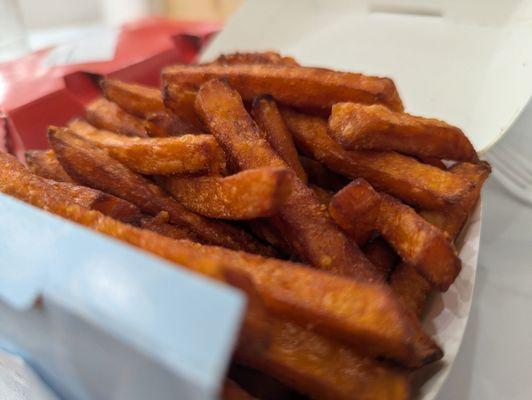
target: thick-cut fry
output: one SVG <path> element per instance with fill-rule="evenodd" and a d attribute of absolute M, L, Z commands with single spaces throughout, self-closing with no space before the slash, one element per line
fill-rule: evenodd
<path fill-rule="evenodd" d="M 75 180 L 94 188 L 107 192 L 129 201 L 137 206 L 144 212 L 155 216 L 162 211 L 167 211 L 170 217 L 170 222 L 188 229 L 194 232 L 202 242 L 223 246 L 238 250 L 242 250 L 269 255 L 273 254 L 271 250 L 258 242 L 245 232 L 222 222 L 209 220 L 189 211 L 147 179 L 133 172 L 102 150 L 93 145 L 68 129 L 51 127 L 48 134 L 50 143 L 63 167 Z"/>
<path fill-rule="evenodd" d="M 352 228 L 354 222 L 363 220 L 364 224 L 373 225 L 392 246 L 404 261 L 414 266 L 433 286 L 442 291 L 446 291 L 460 271 L 461 263 L 452 245 L 447 239 L 443 232 L 427 222 L 411 208 L 386 194 L 375 192 L 367 182 L 361 179 L 357 179 L 336 194 L 330 204 L 331 215 L 340 226 L 344 225 L 344 221 L 352 220 L 348 226 Z M 350 205 L 354 205 L 370 196 L 376 198 L 375 207 L 376 212 L 359 215 L 349 212 Z"/>
<path fill-rule="evenodd" d="M 59 182 L 75 183 L 73 179 L 67 174 L 57 159 L 53 150 L 34 150 L 25 152 L 25 161 L 32 172 L 39 176 Z"/>
<path fill-rule="evenodd" d="M 141 118 L 147 118 L 149 115 L 166 111 L 161 95 L 161 91 L 157 88 L 138 84 L 125 82 L 113 79 L 103 79 L 100 83 L 103 95 L 109 100 L 115 103 L 121 108 L 127 112 Z"/>
<path fill-rule="evenodd" d="M 476 164 L 464 163 L 457 163 L 450 168 L 451 172 L 463 177 L 475 183 L 475 189 L 471 191 L 470 195 L 466 197 L 462 203 L 447 210 L 439 211 L 420 211 L 420 215 L 432 224 L 443 231 L 451 241 L 455 240 L 479 198 L 481 189 L 484 182 L 490 174 L 491 168 L 487 162 L 481 162 Z M 412 266 L 402 262 L 391 275 L 390 284 L 405 306 L 412 311 L 419 317 L 421 316 L 432 288 L 429 282 Z"/>
<path fill-rule="evenodd" d="M 291 192 L 278 214 L 284 225 L 286 238 L 303 259 L 309 260 L 315 267 L 326 270 L 356 277 L 360 279 L 381 280 L 382 278 L 357 247 L 336 226 L 329 216 L 326 209 L 307 186 L 295 176 Z M 221 81 L 213 80 L 203 85 L 198 93 L 196 100 L 196 107 L 213 134 L 227 153 L 236 161 L 241 169 L 267 167 L 286 168 L 287 165 L 265 140 L 260 130 L 246 111 L 238 93 Z"/>
<path fill-rule="evenodd" d="M 225 170 L 225 155 L 212 135 L 185 135 L 177 137 L 155 138 L 141 138 L 124 136 L 105 130 L 96 128 L 81 120 L 75 120 L 69 124 L 69 128 L 80 136 L 101 148 L 105 149 L 109 154 L 132 170 L 139 173 L 149 175 L 192 174 L 207 173 L 219 173 Z"/>
<path fill-rule="evenodd" d="M 346 151 L 328 135 L 327 122 L 321 118 L 309 116 L 286 109 L 281 111 L 289 129 L 292 131 L 295 142 L 300 149 L 336 172 L 351 178 L 361 177 L 380 190 L 393 195 L 408 203 L 427 209 L 436 209 L 453 204 L 457 204 L 471 190 L 473 185 L 463 178 L 429 165 L 423 164 L 413 158 L 393 152 L 377 152 L 365 150 Z"/>
<path fill-rule="evenodd" d="M 319 162 L 307 157 L 300 155 L 299 159 L 308 177 L 310 183 L 328 190 L 336 192 L 349 183 L 349 180 L 344 177 L 333 172 L 324 166 Z"/>
<path fill-rule="evenodd" d="M 279 315 L 284 315 L 296 321 L 312 323 L 315 328 L 348 341 L 368 351 L 400 358 L 409 353 L 410 325 L 404 322 L 400 307 L 387 286 L 377 283 L 364 283 L 307 268 L 301 265 L 222 248 L 202 245 L 184 240 L 172 240 L 148 231 L 129 226 L 107 217 L 98 212 L 78 208 L 67 195 L 55 189 L 41 178 L 33 175 L 11 156 L 0 153 L 0 190 L 8 194 L 102 232 L 216 279 L 222 279 L 225 266 L 248 275 L 268 310 Z"/>
<path fill-rule="evenodd" d="M 70 183 L 53 181 L 51 180 L 47 183 L 59 191 L 61 191 L 71 198 L 73 202 L 85 208 L 98 211 L 103 214 L 124 222 L 131 223 L 137 223 L 141 217 L 141 213 L 138 207 L 127 201 L 99 190 Z"/>
<path fill-rule="evenodd" d="M 164 68 L 162 72 L 163 81 L 167 84 L 173 83 L 199 85 L 211 79 L 226 79 L 229 85 L 239 92 L 245 101 L 252 101 L 257 95 L 268 94 L 273 96 L 275 100 L 283 104 L 298 107 L 308 108 L 327 109 L 336 103 L 344 101 L 350 101 L 368 104 L 379 103 L 387 106 L 396 111 L 403 111 L 403 106 L 393 81 L 387 78 L 373 77 L 355 73 L 341 72 L 319 68 L 280 65 L 258 64 L 248 64 L 228 65 L 210 64 L 208 65 L 175 65 Z"/>
<path fill-rule="evenodd" d="M 295 324 L 278 319 L 271 319 L 270 346 L 266 354 L 259 354 L 253 359 L 244 361 L 244 363 L 271 375 L 280 381 L 316 399 L 355 400 L 405 400 L 409 397 L 408 380 L 405 372 L 385 365 L 369 358 L 362 357 L 354 350 L 344 345 L 305 329 Z"/>
<path fill-rule="evenodd" d="M 114 103 L 104 98 L 100 98 L 90 103 L 86 109 L 86 119 L 92 124 L 102 129 L 105 129 L 129 136 L 133 136 L 144 137 L 153 136 L 157 137 L 162 136 L 166 136 L 166 132 L 160 132 L 160 128 L 148 121 L 136 117 L 126 112 Z"/>
<path fill-rule="evenodd" d="M 200 177 L 172 177 L 160 178 L 159 182 L 173 197 L 190 210 L 207 217 L 234 220 L 245 220 L 275 215 L 290 193 L 293 173 L 289 169 L 273 168 L 249 169 L 227 177 L 206 176 Z"/>
<path fill-rule="evenodd" d="M 431 119 L 393 111 L 381 105 L 367 105 L 352 103 L 338 103 L 333 106 L 329 121 L 330 134 L 347 150 L 361 149 L 387 151 L 394 151 L 415 156 L 432 157 L 442 159 L 468 161 L 477 161 L 478 157 L 472 144 L 460 129 L 437 119 Z"/>
<path fill-rule="evenodd" d="M 388 277 L 390 273 L 399 260 L 398 256 L 391 246 L 380 236 L 367 243 L 363 250 L 366 256 L 370 261 L 382 271 L 383 275 Z"/>
<path fill-rule="evenodd" d="M 162 92 L 165 105 L 181 120 L 185 122 L 193 129 L 197 131 L 205 131 L 204 125 L 201 119 L 198 115 L 195 109 L 195 101 L 198 87 L 195 85 L 191 85 L 175 83 L 165 83 Z"/>
<path fill-rule="evenodd" d="M 271 51 L 267 51 L 265 52 L 239 52 L 227 54 L 223 54 L 216 58 L 212 64 L 230 65 L 239 64 L 265 64 L 295 66 L 299 66 L 299 63 L 294 58 L 286 56 L 281 56 L 279 53 Z"/>
<path fill-rule="evenodd" d="M 252 115 L 255 121 L 261 129 L 270 145 L 279 155 L 294 171 L 300 180 L 305 183 L 307 182 L 307 176 L 299 160 L 297 151 L 294 144 L 291 134 L 285 124 L 274 100 L 268 96 L 260 96 L 254 99 L 252 110 Z"/>
<path fill-rule="evenodd" d="M 167 237 L 178 240 L 184 239 L 199 242 L 198 236 L 185 227 L 175 225 L 169 223 L 169 214 L 165 210 L 154 216 L 145 216 L 140 219 L 140 227 L 147 229 Z"/>

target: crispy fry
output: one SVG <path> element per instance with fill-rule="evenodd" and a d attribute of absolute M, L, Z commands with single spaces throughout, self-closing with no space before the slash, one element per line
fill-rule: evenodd
<path fill-rule="evenodd" d="M 140 227 L 144 228 L 170 238 L 178 240 L 184 239 L 198 242 L 200 241 L 197 236 L 193 232 L 186 228 L 169 223 L 169 214 L 165 210 L 153 217 L 151 216 L 145 216 L 140 219 Z"/>
<path fill-rule="evenodd" d="M 98 212 L 82 209 L 74 204 L 67 195 L 55 189 L 41 178 L 33 175 L 11 156 L 0 153 L 0 190 L 27 202 L 146 250 L 183 266 L 217 279 L 223 279 L 223 272 L 226 266 L 248 275 L 269 311 L 304 323 L 311 322 L 315 328 L 346 340 L 370 352 L 401 357 L 409 352 L 410 325 L 405 323 L 399 307 L 389 288 L 381 284 L 360 282 L 308 268 L 301 265 L 222 248 L 203 245 L 184 240 L 174 240 L 121 223 Z"/>
<path fill-rule="evenodd" d="M 47 183 L 57 190 L 61 191 L 67 195 L 77 204 L 85 208 L 98 211 L 103 214 L 124 222 L 131 223 L 136 223 L 141 217 L 141 213 L 138 207 L 127 201 L 107 193 L 91 188 L 70 183 L 53 181 L 51 180 Z"/>
<path fill-rule="evenodd" d="M 51 127 L 48 134 L 50 143 L 63 167 L 75 180 L 129 201 L 146 213 L 156 215 L 162 211 L 167 211 L 170 217 L 170 222 L 188 229 L 196 234 L 202 242 L 223 246 L 238 250 L 244 250 L 256 253 L 271 255 L 272 251 L 259 243 L 243 231 L 218 221 L 209 220 L 189 211 L 150 181 L 132 171 L 108 155 L 105 151 L 98 148 L 68 129 Z"/>
<path fill-rule="evenodd" d="M 174 83 L 165 83 L 163 87 L 163 94 L 164 104 L 180 119 L 189 125 L 193 130 L 200 131 L 206 131 L 205 127 L 201 119 L 198 115 L 195 109 L 195 101 L 198 87 L 195 85 L 190 85 Z"/>
<path fill-rule="evenodd" d="M 352 228 L 354 223 L 362 220 L 364 224 L 373 225 L 394 248 L 403 260 L 416 268 L 433 286 L 442 291 L 446 291 L 460 271 L 461 263 L 452 245 L 441 231 L 427 222 L 412 209 L 387 194 L 375 192 L 369 184 L 362 179 L 358 179 L 336 194 L 330 204 L 330 213 L 341 227 L 347 219 L 353 218 L 348 226 Z M 355 205 L 370 196 L 375 198 L 375 212 L 360 215 L 350 212 L 350 205 Z"/>
<path fill-rule="evenodd" d="M 165 132 L 159 132 L 160 128 L 148 121 L 136 117 L 126 112 L 114 103 L 104 98 L 100 98 L 90 103 L 86 109 L 86 119 L 92 124 L 99 128 L 109 130 L 124 135 L 141 137 L 156 136 L 165 136 Z"/>
<path fill-rule="evenodd" d="M 307 157 L 299 155 L 299 159 L 308 177 L 309 182 L 322 188 L 336 192 L 350 182 L 344 177 L 333 172 L 325 167 L 319 162 Z"/>
<path fill-rule="evenodd" d="M 75 183 L 73 179 L 67 174 L 57 159 L 53 150 L 34 150 L 25 152 L 25 161 L 32 172 L 39 176 L 59 182 Z"/>
<path fill-rule="evenodd" d="M 399 257 L 393 249 L 383 238 L 379 236 L 368 243 L 363 249 L 366 256 L 370 261 L 382 271 L 382 274 L 388 277 L 393 268 L 397 263 L 399 261 Z"/>
<path fill-rule="evenodd" d="M 202 177 L 170 177 L 162 178 L 158 181 L 173 197 L 190 210 L 207 217 L 234 220 L 245 220 L 275 215 L 290 193 L 293 173 L 289 169 L 273 168 L 249 169 L 227 177 L 206 176 Z"/>
<path fill-rule="evenodd" d="M 362 253 L 335 225 L 327 213 L 326 209 L 307 186 L 295 176 L 292 190 L 278 214 L 284 225 L 286 237 L 302 258 L 310 261 L 315 267 L 363 279 L 376 280 L 382 279 Z M 221 81 L 213 80 L 203 85 L 198 93 L 196 100 L 196 107 L 213 134 L 227 153 L 233 157 L 241 169 L 267 167 L 286 168 L 287 165 L 265 140 L 262 133 L 246 111 L 238 93 Z"/>
<path fill-rule="evenodd" d="M 241 64 L 266 64 L 294 66 L 299 66 L 299 63 L 294 58 L 286 56 L 281 56 L 279 53 L 271 51 L 267 51 L 263 52 L 247 52 L 242 53 L 238 52 L 234 53 L 220 55 L 212 64 L 230 65 Z"/>
<path fill-rule="evenodd" d="M 443 231 L 451 241 L 455 240 L 479 198 L 482 185 L 489 175 L 491 168 L 487 162 L 481 162 L 477 164 L 463 163 L 458 163 L 451 167 L 450 171 L 467 179 L 475 183 L 475 189 L 471 191 L 470 195 L 463 200 L 462 204 L 455 206 L 448 210 L 440 211 L 420 211 L 420 215 L 432 224 Z M 406 307 L 412 311 L 419 317 L 422 315 L 424 309 L 429 295 L 432 289 L 430 283 L 412 266 L 402 262 L 396 269 L 391 276 L 390 282 L 392 287 Z"/>
<path fill-rule="evenodd" d="M 292 131 L 294 139 L 299 148 L 334 171 L 351 178 L 361 177 L 380 190 L 384 191 L 408 203 L 427 209 L 436 209 L 453 204 L 457 204 L 471 190 L 473 185 L 463 178 L 429 165 L 423 164 L 412 158 L 393 152 L 377 152 L 364 150 L 346 151 L 328 135 L 327 125 L 326 121 L 318 117 L 313 117 L 286 109 L 281 111 L 289 129 Z"/>
<path fill-rule="evenodd" d="M 252 115 L 255 121 L 265 135 L 267 140 L 270 145 L 279 155 L 293 170 L 300 180 L 305 183 L 307 182 L 307 176 L 299 160 L 297 151 L 294 144 L 291 134 L 285 124 L 274 100 L 269 96 L 260 96 L 254 99 L 252 109 Z"/>
<path fill-rule="evenodd" d="M 127 112 L 141 118 L 147 118 L 150 114 L 165 112 L 166 109 L 162 100 L 161 92 L 158 88 L 132 83 L 125 82 L 113 79 L 103 79 L 100 83 L 103 95 L 109 100 L 115 103 L 121 108 Z"/>
<path fill-rule="evenodd" d="M 278 319 L 271 319 L 270 346 L 266 354 L 259 354 L 254 359 L 246 360 L 245 364 L 268 373 L 282 382 L 314 398 L 323 399 L 349 400 L 353 399 L 374 400 L 396 400 L 409 398 L 408 378 L 405 372 L 385 365 L 369 358 L 362 357 L 355 351 L 349 347 L 302 328 L 295 324 Z"/>
<path fill-rule="evenodd" d="M 333 106 L 329 122 L 330 134 L 347 150 L 361 149 L 387 151 L 394 151 L 415 156 L 432 157 L 442 159 L 468 161 L 477 161 L 478 157 L 471 143 L 460 129 L 439 120 L 415 116 L 405 113 L 394 112 L 381 105 L 365 105 L 353 103 L 338 103 Z"/>
<path fill-rule="evenodd" d="M 252 396 L 243 389 L 233 381 L 229 379 L 225 379 L 221 397 L 222 400 L 252 400 L 255 398 Z"/>
<path fill-rule="evenodd" d="M 379 103 L 387 106 L 394 110 L 403 111 L 403 106 L 393 82 L 387 78 L 373 77 L 355 73 L 341 72 L 326 69 L 283 65 L 253 64 L 223 65 L 212 64 L 208 65 L 175 65 L 164 68 L 162 72 L 163 81 L 167 84 L 172 83 L 199 85 L 212 79 L 223 78 L 236 90 L 240 93 L 244 101 L 252 101 L 257 95 L 270 94 L 280 103 L 297 107 L 327 109 L 337 102 L 350 101 L 368 104 Z"/>
<path fill-rule="evenodd" d="M 192 174 L 205 173 L 219 173 L 225 170 L 225 155 L 212 135 L 185 135 L 177 137 L 155 138 L 141 138 L 124 136 L 105 130 L 96 128 L 82 120 L 76 120 L 69 123 L 69 128 L 80 136 L 101 148 L 105 149 L 109 154 L 132 170 L 139 173 L 149 175 Z"/>

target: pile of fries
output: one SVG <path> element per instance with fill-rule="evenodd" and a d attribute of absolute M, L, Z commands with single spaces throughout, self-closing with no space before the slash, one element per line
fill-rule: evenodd
<path fill-rule="evenodd" d="M 300 66 L 294 59 L 269 52 L 225 55 L 209 64 L 169 66 L 162 71 L 162 90 L 114 80 L 101 81 L 102 97 L 88 105 L 84 119 L 73 120 L 65 127 L 48 127 L 50 149 L 26 152 L 27 167 L 5 153 L 0 154 L 0 190 L 41 208 L 152 253 L 201 274 L 244 290 L 249 299 L 246 316 L 234 354 L 234 365 L 252 369 L 277 380 L 296 391 L 314 399 L 406 399 L 411 397 L 409 379 L 412 371 L 442 358 L 442 349 L 423 331 L 419 320 L 431 291 L 446 291 L 460 273 L 461 263 L 453 244 L 480 196 L 481 188 L 490 171 L 461 130 L 442 121 L 406 114 L 394 83 L 386 78 Z M 253 397 L 228 379 L 223 395 L 227 399 L 245 399 Z M 274 398 L 288 396 L 279 391 Z"/>

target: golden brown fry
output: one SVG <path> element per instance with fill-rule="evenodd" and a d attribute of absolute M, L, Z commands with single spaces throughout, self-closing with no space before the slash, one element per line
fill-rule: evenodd
<path fill-rule="evenodd" d="M 34 150 L 25 152 L 25 161 L 32 172 L 39 176 L 59 182 L 75 183 L 73 179 L 67 174 L 57 159 L 53 150 Z"/>
<path fill-rule="evenodd" d="M 172 112 L 176 116 L 189 125 L 190 129 L 197 131 L 206 131 L 205 127 L 201 119 L 198 115 L 195 109 L 195 101 L 198 87 L 194 85 L 190 85 L 174 83 L 165 83 L 162 90 L 164 103 Z"/>
<path fill-rule="evenodd" d="M 271 51 L 266 51 L 264 52 L 245 52 L 241 53 L 239 52 L 221 55 L 211 63 L 214 64 L 228 65 L 241 64 L 265 64 L 295 66 L 299 66 L 299 63 L 291 57 L 285 56 L 281 56 L 279 53 Z"/>
<path fill-rule="evenodd" d="M 61 191 L 71 198 L 73 202 L 85 208 L 98 211 L 105 215 L 127 223 L 136 223 L 141 217 L 141 213 L 138 207 L 127 201 L 107 193 L 91 188 L 70 183 L 53 181 L 51 180 L 47 183 L 57 190 Z"/>
<path fill-rule="evenodd" d="M 341 101 L 350 101 L 368 104 L 379 103 L 387 106 L 394 110 L 403 111 L 403 106 L 393 81 L 387 78 L 373 77 L 355 73 L 341 72 L 320 68 L 280 65 L 256 64 L 220 65 L 216 63 L 207 65 L 175 65 L 164 68 L 161 75 L 165 84 L 173 83 L 193 85 L 200 85 L 212 79 L 226 79 L 229 85 L 239 92 L 245 101 L 251 101 L 258 95 L 269 94 L 280 103 L 296 107 L 326 109 Z"/>
<path fill-rule="evenodd" d="M 268 142 L 271 146 L 279 155 L 293 170 L 300 180 L 305 183 L 307 182 L 307 176 L 299 160 L 297 151 L 294 144 L 291 134 L 285 124 L 274 100 L 269 96 L 260 96 L 254 99 L 252 109 L 252 115 L 255 121 L 265 135 Z"/>
<path fill-rule="evenodd" d="M 346 178 L 333 172 L 325 167 L 319 162 L 307 157 L 299 155 L 299 159 L 308 177 L 310 183 L 328 190 L 335 192 L 339 190 L 350 182 Z"/>
<path fill-rule="evenodd" d="M 205 173 L 219 173 L 225 170 L 225 155 L 212 135 L 185 135 L 177 137 L 155 138 L 141 138 L 124 136 L 105 130 L 96 128 L 82 120 L 75 120 L 69 124 L 69 128 L 80 136 L 101 148 L 105 149 L 109 154 L 132 170 L 139 173 L 149 175 L 192 174 Z"/>
<path fill-rule="evenodd" d="M 147 179 L 135 173 L 108 155 L 105 151 L 98 148 L 68 129 L 51 127 L 48 134 L 49 141 L 63 167 L 76 180 L 86 185 L 112 194 L 129 201 L 146 213 L 156 215 L 162 211 L 167 211 L 170 217 L 170 222 L 190 230 L 196 234 L 202 242 L 223 246 L 238 250 L 244 250 L 256 253 L 271 255 L 272 251 L 259 243 L 244 231 L 218 221 L 209 220 L 189 211 Z"/>
<path fill-rule="evenodd" d="M 346 340 L 367 351 L 399 358 L 409 352 L 410 325 L 405 322 L 398 303 L 387 286 L 377 283 L 364 283 L 308 268 L 301 265 L 217 247 L 203 245 L 184 240 L 174 240 L 121 223 L 98 212 L 83 209 L 75 205 L 67 195 L 55 189 L 43 179 L 32 174 L 11 156 L 0 153 L 0 191 L 91 228 L 119 239 L 193 270 L 217 279 L 224 279 L 224 271 L 229 268 L 247 275 L 260 295 L 269 312 L 306 323 L 312 323 L 315 328 Z"/>
<path fill-rule="evenodd" d="M 461 263 L 454 248 L 442 231 L 428 223 L 411 208 L 386 194 L 375 192 L 369 184 L 362 179 L 358 179 L 336 194 L 330 204 L 331 215 L 340 226 L 351 219 L 349 227 L 353 227 L 353 222 L 362 221 L 369 225 L 373 224 L 377 230 L 394 248 L 403 260 L 413 266 L 435 287 L 441 291 L 446 291 L 460 271 Z M 355 205 L 369 196 L 377 198 L 375 204 L 376 212 L 363 215 L 355 215 L 349 211 L 350 205 Z"/>
<path fill-rule="evenodd" d="M 252 396 L 243 389 L 233 381 L 229 379 L 225 379 L 221 397 L 222 400 L 252 400 L 255 398 Z"/>
<path fill-rule="evenodd" d="M 160 128 L 148 121 L 136 117 L 126 112 L 114 103 L 104 98 L 100 98 L 90 103 L 86 109 L 86 119 L 92 124 L 99 128 L 109 130 L 123 135 L 143 137 L 156 136 L 166 136 L 165 132 L 159 132 Z"/>
<path fill-rule="evenodd" d="M 408 203 L 427 209 L 436 209 L 460 202 L 462 198 L 466 196 L 473 186 L 470 182 L 460 177 L 432 166 L 421 163 L 413 158 L 393 152 L 377 152 L 364 150 L 346 151 L 328 135 L 327 124 L 325 120 L 285 109 L 281 111 L 299 149 L 310 155 L 332 170 L 353 179 L 359 177 L 363 178 L 378 189 L 388 193 Z"/>
<path fill-rule="evenodd" d="M 178 240 L 184 239 L 198 242 L 200 241 L 197 236 L 193 232 L 186 228 L 169 223 L 169 214 L 165 210 L 153 217 L 151 216 L 145 216 L 140 219 L 140 227 L 157 233 L 163 236 Z"/>
<path fill-rule="evenodd" d="M 253 359 L 244 361 L 244 363 L 271 375 L 280 381 L 316 399 L 354 400 L 406 400 L 409 396 L 409 391 L 407 375 L 404 371 L 387 366 L 373 359 L 362 357 L 355 351 L 349 347 L 303 328 L 295 324 L 278 319 L 271 319 L 270 344 L 267 354 L 259 354 Z"/>
<path fill-rule="evenodd" d="M 391 246 L 380 236 L 367 243 L 363 250 L 366 256 L 370 261 L 382 271 L 383 275 L 388 277 L 390 273 L 399 260 L 398 256 Z"/>
<path fill-rule="evenodd" d="M 358 248 L 336 226 L 329 216 L 326 209 L 307 186 L 295 176 L 292 190 L 286 201 L 279 211 L 279 218 L 284 224 L 286 238 L 302 258 L 308 260 L 317 268 L 369 280 L 383 280 Z M 196 100 L 196 107 L 213 134 L 231 157 L 235 159 L 241 169 L 245 169 L 265 167 L 286 168 L 287 165 L 265 140 L 260 130 L 246 111 L 238 93 L 221 81 L 213 80 L 203 85 L 198 93 Z"/>
<path fill-rule="evenodd" d="M 329 121 L 330 134 L 347 150 L 363 149 L 385 151 L 396 151 L 413 156 L 432 157 L 442 159 L 468 161 L 477 161 L 478 157 L 471 143 L 460 129 L 437 119 L 431 119 L 398 112 L 394 112 L 381 105 L 367 105 L 352 103 L 338 103 L 333 106 Z"/>
<path fill-rule="evenodd" d="M 109 100 L 115 103 L 123 110 L 140 118 L 147 118 L 150 114 L 165 112 L 166 109 L 162 100 L 161 92 L 158 88 L 112 79 L 103 79 L 100 83 L 103 95 Z"/>
<path fill-rule="evenodd" d="M 245 220 L 275 215 L 290 193 L 293 172 L 288 169 L 274 168 L 249 169 L 227 177 L 206 176 L 200 177 L 172 177 L 160 178 L 159 182 L 173 197 L 190 210 L 207 217 L 234 220 Z"/>

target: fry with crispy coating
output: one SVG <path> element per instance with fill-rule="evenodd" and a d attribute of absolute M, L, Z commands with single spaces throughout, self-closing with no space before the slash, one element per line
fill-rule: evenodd
<path fill-rule="evenodd" d="M 353 228 L 355 222 L 362 221 L 368 225 L 373 225 L 392 246 L 404 261 L 412 265 L 435 287 L 441 291 L 446 291 L 460 271 L 461 263 L 454 248 L 441 231 L 427 222 L 411 208 L 386 194 L 375 192 L 369 184 L 362 179 L 357 179 L 334 196 L 329 207 L 330 213 L 340 226 L 346 225 Z M 350 211 L 350 206 L 356 204 L 368 197 L 375 198 L 375 212 L 362 215 Z"/>
<path fill-rule="evenodd" d="M 115 103 L 123 110 L 140 118 L 147 118 L 149 115 L 166 111 L 161 95 L 161 91 L 157 88 L 113 79 L 103 79 L 100 83 L 103 95 L 109 100 Z"/>
<path fill-rule="evenodd" d="M 67 174 L 57 159 L 53 150 L 34 150 L 25 152 L 25 162 L 33 173 L 42 177 L 59 182 L 75 183 L 73 179 Z"/>
<path fill-rule="evenodd" d="M 338 103 L 333 106 L 329 121 L 330 134 L 347 150 L 361 149 L 387 151 L 396 151 L 409 155 L 461 161 L 477 161 L 478 157 L 471 143 L 461 130 L 440 120 L 415 116 L 405 113 L 395 112 L 381 105 L 367 105 L 352 103 Z"/>
<path fill-rule="evenodd" d="M 238 52 L 227 54 L 222 54 L 211 63 L 214 64 L 228 65 L 243 64 L 265 64 L 295 66 L 299 66 L 299 63 L 294 58 L 286 56 L 281 56 L 279 53 L 271 51 L 266 51 L 264 52 Z"/>
<path fill-rule="evenodd" d="M 222 248 L 202 245 L 184 240 L 172 240 L 148 231 L 123 224 L 94 211 L 84 210 L 76 206 L 68 196 L 54 188 L 41 178 L 33 175 L 11 156 L 1 153 L 0 158 L 0 190 L 35 205 L 112 236 L 184 266 L 217 279 L 222 279 L 226 266 L 248 275 L 269 311 L 304 323 L 311 322 L 317 329 L 350 342 L 370 352 L 401 358 L 410 352 L 410 325 L 404 322 L 398 303 L 387 286 L 376 283 L 363 283 L 308 268 L 301 265 Z"/>
<path fill-rule="evenodd" d="M 199 131 L 205 131 L 204 125 L 201 119 L 198 115 L 195 109 L 195 101 L 198 87 L 195 85 L 191 85 L 175 83 L 166 83 L 165 81 L 162 92 L 165 106 L 169 108 L 173 113 L 176 116 L 187 124 L 192 130 Z"/>
<path fill-rule="evenodd" d="M 208 176 L 196 177 L 163 177 L 158 180 L 165 190 L 190 210 L 207 217 L 234 220 L 245 220 L 275 215 L 290 193 L 293 173 L 289 169 L 273 168 L 259 168 L 246 170 L 227 177 Z"/>
<path fill-rule="evenodd" d="M 279 218 L 282 222 L 286 238 L 302 258 L 308 260 L 317 268 L 356 277 L 360 279 L 378 280 L 382 279 L 362 253 L 331 220 L 326 209 L 307 186 L 294 176 L 292 191 L 279 211 Z M 196 98 L 196 107 L 213 134 L 227 153 L 237 162 L 240 169 L 267 167 L 286 168 L 287 165 L 265 140 L 264 136 L 247 112 L 238 93 L 222 81 L 214 80 L 202 85 Z"/>
<path fill-rule="evenodd" d="M 297 151 L 291 134 L 285 124 L 274 100 L 269 96 L 259 96 L 253 100 L 252 115 L 255 121 L 265 135 L 268 142 L 271 146 L 279 155 L 293 170 L 298 177 L 302 182 L 307 183 L 307 176 L 299 160 Z"/>
<path fill-rule="evenodd" d="M 165 84 L 173 83 L 195 85 L 200 85 L 212 79 L 225 79 L 234 89 L 238 91 L 245 101 L 251 101 L 258 95 L 269 94 L 280 103 L 292 106 L 306 108 L 329 109 L 333 104 L 344 101 L 350 101 L 368 104 L 379 103 L 387 106 L 396 111 L 403 111 L 403 106 L 393 81 L 387 78 L 373 77 L 355 73 L 341 72 L 320 68 L 281 65 L 257 64 L 246 64 L 228 65 L 211 64 L 207 65 L 175 65 L 164 68 L 162 72 L 162 77 Z"/>
<path fill-rule="evenodd" d="M 328 135 L 327 124 L 325 120 L 285 109 L 281 111 L 288 127 L 292 132 L 297 146 L 303 151 L 319 161 L 332 170 L 353 179 L 359 177 L 363 178 L 378 189 L 388 193 L 408 203 L 427 209 L 436 209 L 453 204 L 457 204 L 472 189 L 473 185 L 463 178 L 429 165 L 423 164 L 413 158 L 393 152 L 377 152 L 364 150 L 346 151 Z"/>
<path fill-rule="evenodd" d="M 185 135 L 177 137 L 153 138 L 141 138 L 124 136 L 105 130 L 96 128 L 82 120 L 75 120 L 70 123 L 68 127 L 77 134 L 87 140 L 101 148 L 105 149 L 110 155 L 137 173 L 148 175 L 193 174 L 208 173 L 219 173 L 225 170 L 225 155 L 212 135 Z"/>
<path fill-rule="evenodd" d="M 299 158 L 300 162 L 304 169 L 308 177 L 310 183 L 325 189 L 336 192 L 350 182 L 344 177 L 333 172 L 324 166 L 319 162 L 310 158 L 300 155 Z"/>
<path fill-rule="evenodd" d="M 92 124 L 99 128 L 109 130 L 123 135 L 143 137 L 156 136 L 167 136 L 157 126 L 145 120 L 136 117 L 126 112 L 114 103 L 104 98 L 100 98 L 90 103 L 86 109 L 86 119 Z"/>
<path fill-rule="evenodd" d="M 94 188 L 107 192 L 131 202 L 140 208 L 144 212 L 155 216 L 162 211 L 168 211 L 171 223 L 184 227 L 195 233 L 202 242 L 223 246 L 238 250 L 244 250 L 256 253 L 271 255 L 272 251 L 254 239 L 244 231 L 221 222 L 207 219 L 189 211 L 150 181 L 132 171 L 100 149 L 68 129 L 51 127 L 48 133 L 49 141 L 63 167 L 75 180 Z"/>

